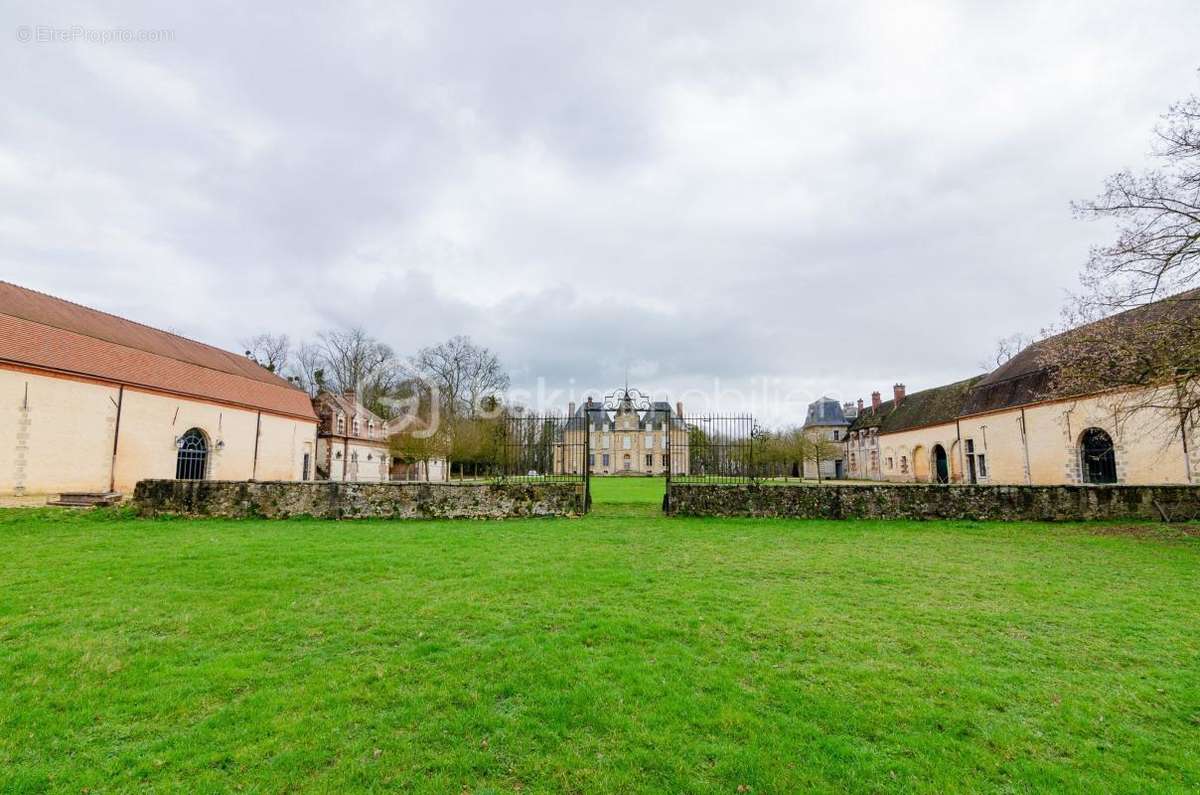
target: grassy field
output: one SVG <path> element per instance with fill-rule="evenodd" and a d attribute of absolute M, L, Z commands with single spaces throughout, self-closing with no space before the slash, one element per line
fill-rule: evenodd
<path fill-rule="evenodd" d="M 411 790 L 435 792 L 706 792 L 1067 790 L 1098 791 L 1195 790 L 1200 779 L 1200 540 L 1062 526 L 668 519 L 656 512 L 662 483 L 652 480 L 596 479 L 596 512 L 585 519 L 490 522 L 140 521 L 118 515 L 9 510 L 0 515 L 0 792 Z"/>
<path fill-rule="evenodd" d="M 661 506 L 665 490 L 665 479 L 646 477 L 594 477 L 590 480 L 593 503 L 602 510 L 604 505 L 621 504 L 638 504 L 648 506 Z"/>

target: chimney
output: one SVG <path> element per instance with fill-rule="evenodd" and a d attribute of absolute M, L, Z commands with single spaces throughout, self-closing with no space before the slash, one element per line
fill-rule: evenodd
<path fill-rule="evenodd" d="M 574 417 L 576 413 L 576 403 L 570 400 L 569 405 L 568 417 Z"/>
<path fill-rule="evenodd" d="M 683 417 L 683 406 L 682 401 L 677 401 L 676 406 L 676 417 Z"/>
<path fill-rule="evenodd" d="M 894 403 L 897 407 L 902 402 L 905 396 L 905 385 L 902 383 L 898 383 L 894 385 Z"/>
<path fill-rule="evenodd" d="M 343 397 L 348 400 L 352 402 L 357 402 L 357 395 L 356 390 L 352 389 L 348 389 L 343 391 Z"/>
<path fill-rule="evenodd" d="M 879 391 L 874 391 L 871 396 L 872 404 L 872 412 L 878 412 L 881 406 L 881 395 Z"/>

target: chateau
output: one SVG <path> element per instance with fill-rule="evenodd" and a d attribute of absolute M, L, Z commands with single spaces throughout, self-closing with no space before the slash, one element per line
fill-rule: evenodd
<path fill-rule="evenodd" d="M 579 408 L 571 402 L 565 436 L 568 444 L 581 450 L 585 434 L 589 436 L 588 469 L 592 475 L 665 475 L 669 455 L 673 457 L 672 472 L 678 474 L 686 472 L 688 434 L 682 418 L 682 403 L 677 403 L 673 410 L 669 402 L 657 401 L 640 408 L 636 404 L 627 389 L 613 411 L 589 397 Z"/>

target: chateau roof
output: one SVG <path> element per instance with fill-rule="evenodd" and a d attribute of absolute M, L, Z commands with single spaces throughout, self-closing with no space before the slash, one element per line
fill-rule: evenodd
<path fill-rule="evenodd" d="M 919 427 L 952 422 L 961 414 L 963 406 L 973 385 L 979 382 L 983 375 L 961 381 L 909 394 L 896 406 L 894 400 L 883 402 L 877 411 L 866 406 L 849 428 L 850 432 L 877 427 L 880 433 L 894 433 Z"/>
<path fill-rule="evenodd" d="M 850 421 L 846 418 L 841 403 L 826 396 L 809 404 L 804 427 L 825 426 L 843 427 L 849 425 Z"/>
<path fill-rule="evenodd" d="M 590 399 L 577 408 L 574 415 L 570 418 L 567 424 L 567 429 L 580 429 L 589 425 L 613 424 L 613 413 L 605 409 L 602 403 Z M 674 409 L 668 401 L 654 401 L 648 410 L 640 411 L 633 410 L 638 416 L 638 429 L 645 429 L 654 424 L 662 425 L 665 420 L 674 418 Z M 673 421 L 680 427 L 682 421 L 677 418 Z"/>
<path fill-rule="evenodd" d="M 212 401 L 316 421 L 308 394 L 248 358 L 224 350 L 0 280 L 0 362 L 166 392 L 191 399 Z"/>

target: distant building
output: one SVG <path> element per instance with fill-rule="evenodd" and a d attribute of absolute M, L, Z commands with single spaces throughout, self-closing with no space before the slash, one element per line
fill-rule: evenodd
<path fill-rule="evenodd" d="M 306 393 L 246 357 L 31 290 L 0 281 L 0 495 L 23 495 L 115 491 L 129 494 L 141 479 L 301 480 L 311 478 L 317 419 Z"/>
<path fill-rule="evenodd" d="M 831 448 L 838 450 L 837 454 L 821 463 L 820 478 L 837 479 L 846 477 L 845 464 L 842 453 L 846 429 L 851 425 L 845 414 L 846 406 L 829 397 L 823 397 L 809 404 L 803 430 L 810 437 L 815 436 L 831 443 Z M 813 460 L 806 460 L 803 465 L 803 477 L 817 479 L 817 463 Z"/>
<path fill-rule="evenodd" d="M 907 395 L 904 383 L 894 384 L 892 400 L 883 402 L 879 392 L 872 393 L 872 406 L 862 411 L 847 430 L 846 445 L 849 477 L 858 479 L 931 482 L 958 482 L 961 474 L 955 463 L 959 448 L 957 419 L 968 394 L 981 377 L 977 377 Z"/>
<path fill-rule="evenodd" d="M 1061 394 L 1055 391 L 1053 373 L 1041 354 L 1046 343 L 1035 343 L 990 373 L 907 395 L 904 384 L 895 384 L 892 400 L 883 402 L 878 391 L 849 427 L 845 445 L 850 477 L 892 481 L 997 484 L 1185 484 L 1200 482 L 1200 439 L 1195 428 L 1173 410 L 1169 390 L 1151 388 L 1095 391 L 1087 394 Z M 1115 315 L 1112 334 L 1152 318 L 1170 316 L 1189 323 L 1200 313 L 1200 289 Z M 1118 421 L 1118 403 L 1134 392 L 1162 395 L 1161 399 L 1139 400 L 1143 408 Z M 1057 339 L 1068 344 L 1077 330 Z"/>
<path fill-rule="evenodd" d="M 390 478 L 395 481 L 422 481 L 435 482 L 449 480 L 451 472 L 447 457 L 436 455 L 426 460 L 404 460 L 396 455 L 391 457 Z M 429 421 L 416 414 L 403 414 L 387 420 L 385 432 L 390 442 L 394 438 L 403 435 L 423 433 L 427 432 L 430 426 Z"/>
<path fill-rule="evenodd" d="M 319 478 L 338 481 L 382 482 L 390 479 L 390 450 L 385 421 L 362 405 L 353 390 L 342 394 L 323 392 L 313 399 L 313 406 L 320 420 L 317 442 L 317 472 Z"/>
<path fill-rule="evenodd" d="M 606 410 L 604 405 L 589 398 L 578 409 L 573 402 L 569 408 L 569 417 L 564 436 L 566 452 L 562 458 L 566 472 L 577 471 L 582 465 L 582 461 L 573 461 L 573 450 L 584 450 L 584 436 L 587 435 L 588 465 L 591 475 L 665 475 L 669 453 L 673 458 L 672 473 L 687 472 L 688 450 L 688 433 L 682 419 L 682 404 L 678 402 L 674 408 L 667 401 L 656 401 L 641 409 L 636 406 L 628 391 L 618 400 L 616 410 Z"/>

